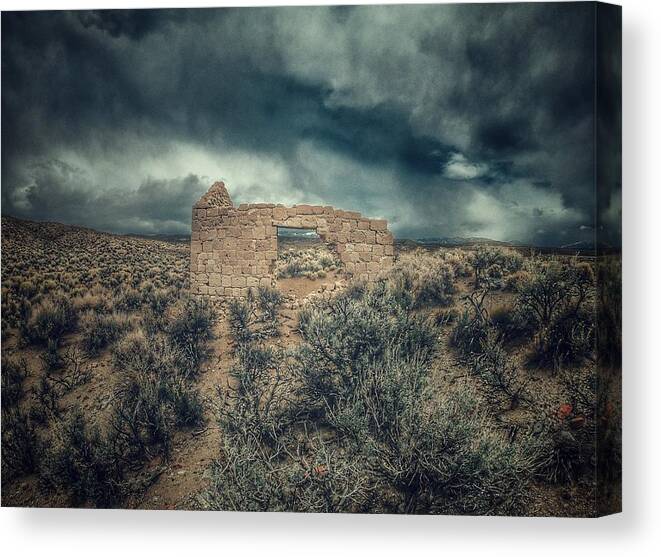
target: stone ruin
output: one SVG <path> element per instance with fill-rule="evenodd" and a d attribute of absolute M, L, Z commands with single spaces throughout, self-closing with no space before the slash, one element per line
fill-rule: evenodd
<path fill-rule="evenodd" d="M 394 259 L 393 235 L 388 231 L 386 220 L 365 218 L 359 212 L 339 210 L 329 206 L 296 205 L 292 207 L 267 203 L 245 204 L 235 207 L 223 182 L 215 182 L 194 206 L 192 213 L 191 262 L 191 293 L 217 300 L 245 296 L 250 288 L 261 286 L 275 286 L 274 268 L 278 250 L 278 227 L 314 230 L 324 243 L 336 251 L 343 266 L 342 272 L 347 277 L 373 282 L 382 271 L 391 267 Z"/>

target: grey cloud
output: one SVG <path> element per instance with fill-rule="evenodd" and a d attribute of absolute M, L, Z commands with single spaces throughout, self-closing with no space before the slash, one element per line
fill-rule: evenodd
<path fill-rule="evenodd" d="M 195 175 L 169 180 L 159 180 L 148 178 L 139 184 L 136 189 L 127 192 L 98 190 L 91 176 L 79 168 L 58 160 L 48 160 L 32 166 L 29 171 L 30 181 L 24 189 L 15 192 L 13 202 L 16 216 L 41 220 L 53 220 L 95 227 L 111 232 L 170 233 L 184 233 L 188 231 L 192 204 L 206 191 L 208 184 Z"/>
<path fill-rule="evenodd" d="M 496 229 L 487 216 L 470 208 L 478 191 L 486 199 L 524 182 L 549 201 L 556 210 L 587 223 L 594 220 L 592 139 L 592 8 L 587 4 L 535 4 L 343 7 L 4 13 L 2 17 L 2 210 L 32 218 L 55 218 L 123 231 L 148 228 L 179 231 L 189 225 L 190 200 L 220 174 L 228 179 L 236 200 L 305 201 L 325 202 L 389 216 L 399 235 L 456 235 L 469 228 L 535 242 L 564 243 L 567 235 L 580 240 L 582 232 L 558 217 L 539 224 L 531 205 Z M 49 190 L 55 193 L 50 209 L 41 203 Z M 102 212 L 88 210 L 103 201 L 108 205 Z M 132 199 L 131 208 L 114 199 Z M 527 224 L 506 225 L 527 218 Z"/>

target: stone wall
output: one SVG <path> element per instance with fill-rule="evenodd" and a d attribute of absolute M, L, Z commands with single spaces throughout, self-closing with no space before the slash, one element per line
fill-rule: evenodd
<path fill-rule="evenodd" d="M 291 207 L 266 203 L 246 204 L 234 207 L 223 182 L 216 182 L 210 189 L 193 207 L 191 249 L 191 293 L 217 298 L 245 296 L 251 287 L 276 285 L 273 269 L 277 256 L 277 227 L 314 229 L 321 239 L 335 250 L 343 264 L 343 271 L 348 276 L 370 281 L 374 280 L 381 271 L 390 267 L 394 258 L 393 237 L 387 227 L 387 221 L 365 218 L 358 212 L 339 210 L 329 206 L 298 205 Z"/>

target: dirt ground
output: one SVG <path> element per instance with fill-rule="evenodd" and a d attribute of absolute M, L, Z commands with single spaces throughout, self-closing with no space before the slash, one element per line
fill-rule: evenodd
<path fill-rule="evenodd" d="M 227 384 L 233 362 L 226 309 L 221 309 L 211 345 L 211 357 L 203 364 L 196 385 L 204 404 L 204 426 L 176 431 L 169 461 L 155 459 L 136 473 L 136 478 L 145 488 L 139 490 L 121 506 L 130 508 L 157 509 L 195 509 L 197 498 L 207 485 L 209 468 L 220 452 L 221 433 L 218 428 L 214 408 L 218 387 Z M 277 279 L 277 289 L 284 295 L 284 303 L 280 313 L 280 334 L 274 341 L 277 346 L 292 347 L 301 340 L 297 332 L 298 315 L 309 296 L 323 295 L 341 290 L 346 287 L 347 281 L 340 270 L 332 269 L 322 278 L 295 277 Z M 112 367 L 109 347 L 88 361 L 92 379 L 63 396 L 60 402 L 64 408 L 79 406 L 85 414 L 102 423 L 112 407 L 118 376 Z M 595 493 L 585 485 L 551 485 L 540 482 L 533 486 L 535 505 L 530 511 L 534 515 L 586 516 L 590 514 L 594 504 Z M 67 506 L 67 500 L 61 495 L 44 495 L 35 476 L 25 476 L 3 487 L 2 504 L 6 506 Z M 447 384 L 470 379 L 466 368 L 450 344 L 450 327 L 442 327 L 439 333 L 439 350 L 433 365 L 432 380 L 441 389 Z M 28 346 L 18 346 L 16 330 L 3 335 L 2 351 L 21 353 L 28 366 L 28 375 L 24 385 L 26 393 L 33 393 L 43 372 L 41 359 L 44 349 Z M 528 376 L 532 387 L 537 393 L 547 393 L 551 405 L 556 398 L 557 384 L 550 370 L 528 367 L 526 347 L 513 346 L 512 356 Z M 464 295 L 471 291 L 471 277 L 458 278 L 452 305 L 438 310 L 461 312 L 465 307 Z M 496 291 L 487 301 L 487 310 L 512 303 L 514 295 L 512 291 Z M 180 269 L 186 269 L 185 248 L 164 246 Z M 61 346 L 63 350 L 80 344 L 79 334 L 65 335 Z M 39 248 L 28 253 L 48 252 L 52 242 L 52 233 L 39 241 Z M 516 424 L 520 416 L 514 411 L 503 413 L 499 418 L 503 424 Z M 150 253 L 150 240 L 131 239 L 145 254 L 145 259 Z M 93 236 L 90 253 L 109 240 L 110 236 Z M 131 244 L 124 244 L 120 242 L 120 258 L 131 252 Z M 77 243 L 80 236 L 86 237 L 86 232 L 75 231 Z M 408 245 L 401 245 L 399 253 L 410 250 Z M 56 241 L 68 246 L 58 234 Z M 31 394 L 21 404 L 30 404 Z M 115 255 L 109 254 L 111 264 Z M 3 235 L 3 253 L 6 248 Z M 5 276 L 3 269 L 3 296 Z"/>

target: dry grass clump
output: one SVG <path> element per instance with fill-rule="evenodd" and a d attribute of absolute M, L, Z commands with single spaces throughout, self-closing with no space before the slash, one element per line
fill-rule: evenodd
<path fill-rule="evenodd" d="M 448 305 L 452 300 L 457 290 L 456 283 L 456 270 L 461 268 L 463 263 L 458 255 L 440 251 L 432 253 L 424 250 L 418 249 L 400 256 L 388 275 L 390 280 L 394 282 L 397 288 L 401 291 L 410 293 L 414 307 L 419 308 L 440 305 Z"/>
<path fill-rule="evenodd" d="M 278 253 L 278 258 L 275 265 L 275 273 L 278 278 L 306 277 L 312 280 L 319 278 L 324 278 L 329 271 L 333 271 L 341 268 L 341 263 L 336 253 L 325 244 L 321 243 L 304 249 L 293 247 L 289 247 L 282 250 Z"/>
<path fill-rule="evenodd" d="M 122 334 L 131 328 L 131 324 L 127 315 L 122 313 L 114 312 L 106 314 L 89 311 L 82 314 L 79 320 L 83 348 L 90 355 L 97 355 L 104 349 L 111 345 L 120 338 Z"/>
<path fill-rule="evenodd" d="M 77 315 L 71 301 L 63 295 L 52 298 L 47 298 L 32 308 L 26 323 L 21 324 L 23 340 L 29 343 L 46 345 L 51 342 L 57 345 L 65 334 L 74 330 L 77 323 Z"/>

